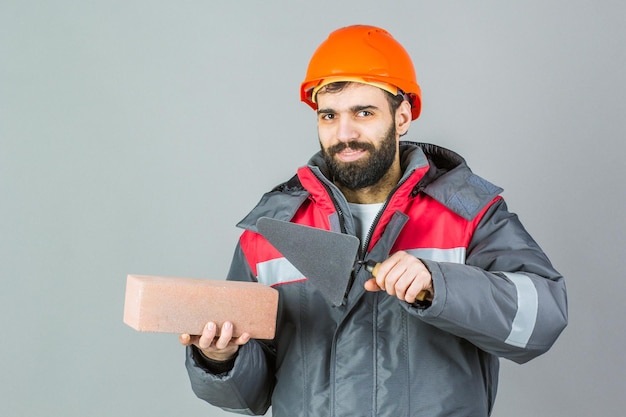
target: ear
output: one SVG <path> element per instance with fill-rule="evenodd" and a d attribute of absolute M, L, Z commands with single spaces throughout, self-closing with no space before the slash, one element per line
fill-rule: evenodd
<path fill-rule="evenodd" d="M 411 123 L 412 119 L 411 106 L 409 102 L 405 99 L 400 105 L 396 111 L 395 117 L 396 129 L 397 133 L 401 136 L 407 133 Z"/>

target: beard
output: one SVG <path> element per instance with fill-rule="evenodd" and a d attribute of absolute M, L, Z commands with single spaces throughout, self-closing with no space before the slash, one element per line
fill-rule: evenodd
<path fill-rule="evenodd" d="M 354 141 L 336 144 L 326 149 L 322 148 L 322 153 L 329 170 L 331 178 L 334 182 L 351 190 L 357 190 L 375 185 L 386 175 L 395 160 L 396 154 L 396 133 L 395 124 L 391 123 L 390 127 L 382 139 L 379 149 L 369 143 Z M 336 160 L 333 156 L 347 148 L 358 150 L 364 150 L 369 152 L 369 157 L 362 158 L 356 161 L 347 163 Z"/>

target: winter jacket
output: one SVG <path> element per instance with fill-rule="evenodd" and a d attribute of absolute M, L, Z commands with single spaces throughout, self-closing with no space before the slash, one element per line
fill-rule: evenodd
<path fill-rule="evenodd" d="M 359 256 L 363 260 L 383 260 L 396 251 L 404 250 L 421 259 L 432 274 L 434 297 L 430 306 L 422 309 L 381 292 L 366 292 L 362 284 L 372 276 L 364 269 L 358 269 L 344 305 L 332 307 L 290 263 L 256 232 L 256 219 L 266 216 L 355 235 L 354 223 L 344 196 L 327 177 L 322 155 L 318 154 L 289 181 L 269 192 L 239 225 L 245 229 L 237 246 L 228 279 L 256 281 L 272 286 L 280 292 L 276 339 L 269 341 L 253 340 L 240 348 L 232 370 L 216 375 L 207 371 L 197 350 L 188 347 L 186 364 L 195 395 L 216 406 L 242 414 L 264 414 L 271 405 L 273 417 L 316 416 L 395 416 L 489 416 L 495 400 L 500 356 L 521 364 L 549 350 L 567 323 L 567 304 L 564 280 L 499 195 L 502 190 L 472 173 L 460 155 L 434 145 L 401 142 L 401 161 L 404 174 L 379 215 Z"/>

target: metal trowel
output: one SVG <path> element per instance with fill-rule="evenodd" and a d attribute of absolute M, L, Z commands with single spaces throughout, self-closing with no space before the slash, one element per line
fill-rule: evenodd
<path fill-rule="evenodd" d="M 342 305 L 345 295 L 348 290 L 352 277 L 352 273 L 357 266 L 362 265 L 375 276 L 379 264 L 373 261 L 362 262 L 356 259 L 360 243 L 359 239 L 354 236 L 265 217 L 257 220 L 257 228 L 260 234 L 265 238 L 297 269 L 314 285 L 327 300 L 335 306 Z M 426 298 L 426 292 L 422 291 L 417 297 L 420 302 Z"/>
<path fill-rule="evenodd" d="M 279 252 L 315 286 L 328 301 L 337 306 L 342 304 L 350 281 L 360 243 L 357 237 L 266 217 L 258 218 L 257 225 L 258 232 L 269 241 Z"/>

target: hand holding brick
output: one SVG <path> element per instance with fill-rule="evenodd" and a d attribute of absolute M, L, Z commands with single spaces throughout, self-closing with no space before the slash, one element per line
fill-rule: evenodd
<path fill-rule="evenodd" d="M 263 339 L 273 339 L 275 332 L 278 297 L 278 292 L 274 289 L 259 283 L 217 280 L 132 275 L 128 275 L 127 280 L 124 311 L 124 323 L 139 331 L 173 333 L 197 335 L 201 334 L 204 326 L 210 321 L 215 322 L 220 327 L 225 320 L 234 324 L 234 337 L 238 337 L 243 332 L 248 332 L 252 338 Z"/>

